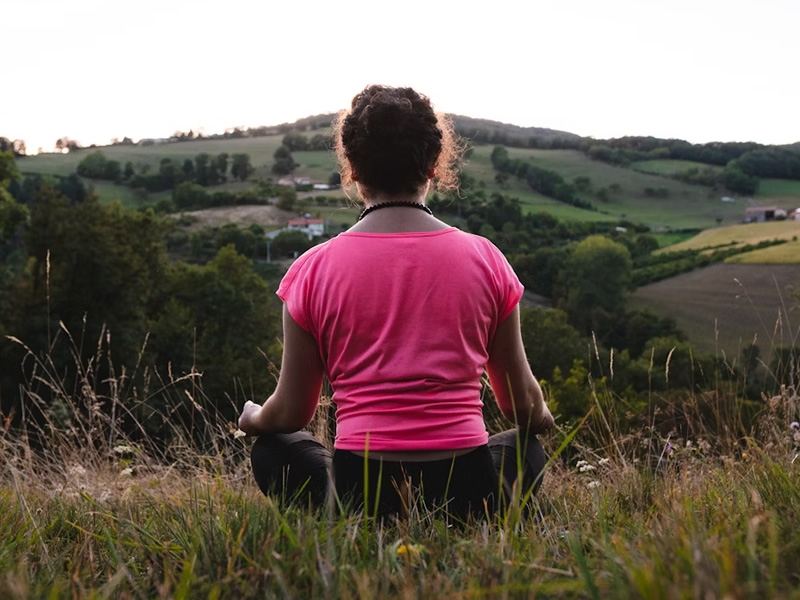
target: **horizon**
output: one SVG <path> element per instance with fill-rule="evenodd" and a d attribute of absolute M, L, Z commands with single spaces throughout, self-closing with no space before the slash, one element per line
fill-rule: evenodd
<path fill-rule="evenodd" d="M 189 129 L 211 135 L 236 127 L 272 126 L 342 109 L 366 84 L 408 85 L 429 96 L 438 111 L 527 127 L 547 128 L 599 139 L 636 136 L 683 139 L 693 143 L 748 141 L 778 145 L 800 143 L 800 123 L 792 118 L 800 89 L 791 60 L 800 55 L 800 40 L 792 30 L 800 18 L 800 4 L 789 0 L 676 2 L 643 6 L 632 0 L 612 0 L 601 7 L 587 0 L 543 6 L 517 6 L 512 0 L 501 0 L 490 10 L 462 7 L 456 12 L 445 6 L 413 0 L 385 24 L 366 0 L 347 0 L 335 6 L 310 2 L 275 7 L 235 0 L 221 8 L 212 3 L 175 0 L 167 5 L 151 0 L 109 6 L 99 0 L 76 0 L 68 7 L 55 0 L 11 0 L 8 11 L 10 47 L 22 49 L 7 68 L 7 78 L 18 91 L 0 100 L 0 136 L 25 140 L 29 153 L 52 150 L 58 137 L 68 136 L 85 146 L 109 144 L 113 138 L 163 138 Z"/>

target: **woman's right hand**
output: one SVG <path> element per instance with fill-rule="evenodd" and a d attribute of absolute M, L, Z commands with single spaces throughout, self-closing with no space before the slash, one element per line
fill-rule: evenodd
<path fill-rule="evenodd" d="M 261 432 L 257 426 L 255 417 L 262 407 L 258 404 L 248 400 L 244 406 L 238 420 L 238 426 L 241 431 L 248 435 L 257 435 Z"/>

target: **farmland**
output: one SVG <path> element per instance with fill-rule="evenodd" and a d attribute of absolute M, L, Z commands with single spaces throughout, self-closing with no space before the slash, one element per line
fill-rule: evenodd
<path fill-rule="evenodd" d="M 776 346 L 796 344 L 799 338 L 800 316 L 796 310 L 790 310 L 798 301 L 792 296 L 800 279 L 800 265 L 772 265 L 718 264 L 639 288 L 633 295 L 632 306 L 639 308 L 648 308 L 661 315 L 674 318 L 698 350 L 719 354 L 723 352 L 729 357 L 737 356 L 742 348 L 756 339 L 763 350 Z"/>
<path fill-rule="evenodd" d="M 708 248 L 731 244 L 741 245 L 758 243 L 767 240 L 782 239 L 796 242 L 796 238 L 800 237 L 800 221 L 787 220 L 770 222 L 742 224 L 716 228 L 706 230 L 689 239 L 658 251 L 666 252 Z M 800 251 L 794 258 L 791 262 L 800 262 Z M 777 246 L 776 250 L 791 245 Z"/>

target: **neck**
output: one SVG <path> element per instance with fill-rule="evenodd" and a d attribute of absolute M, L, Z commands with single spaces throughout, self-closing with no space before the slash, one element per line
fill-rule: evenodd
<path fill-rule="evenodd" d="M 388 204 L 390 203 L 394 205 L 409 204 L 425 204 L 425 194 L 409 194 L 407 195 L 386 196 L 384 195 L 372 195 L 368 197 L 362 197 L 365 208 L 377 205 Z"/>

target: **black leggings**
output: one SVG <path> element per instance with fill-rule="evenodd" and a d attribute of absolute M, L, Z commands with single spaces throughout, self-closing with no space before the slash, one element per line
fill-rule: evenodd
<path fill-rule="evenodd" d="M 323 506 L 332 488 L 343 506 L 351 510 L 363 510 L 370 515 L 405 515 L 423 507 L 429 511 L 445 510 L 449 515 L 464 519 L 469 515 L 478 516 L 494 513 L 507 504 L 515 493 L 529 498 L 538 490 L 547 458 L 539 440 L 532 434 L 526 441 L 519 430 L 513 429 L 491 436 L 487 444 L 452 459 L 414 462 L 371 459 L 348 451 L 337 450 L 332 453 L 309 433 L 303 431 L 289 434 L 267 434 L 259 437 L 252 448 L 251 459 L 256 482 L 265 495 L 297 500 L 315 507 Z M 517 482 L 518 474 L 522 475 L 521 487 Z"/>

